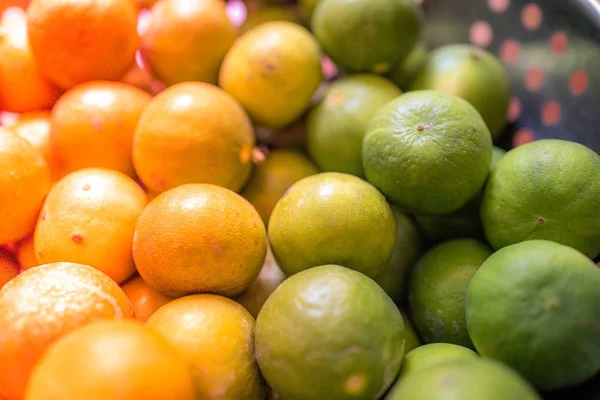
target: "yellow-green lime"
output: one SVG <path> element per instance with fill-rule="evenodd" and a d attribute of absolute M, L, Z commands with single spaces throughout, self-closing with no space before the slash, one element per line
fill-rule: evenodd
<path fill-rule="evenodd" d="M 396 65 L 391 71 L 389 75 L 390 79 L 403 90 L 408 90 L 412 82 L 424 64 L 427 58 L 428 50 L 426 44 L 422 41 L 418 41 L 413 47 L 407 57 Z"/>
<path fill-rule="evenodd" d="M 405 353 L 407 353 L 422 345 L 419 338 L 413 327 L 412 323 L 406 314 L 406 313 L 401 310 L 400 309 L 405 329 Z"/>
<path fill-rule="evenodd" d="M 424 370 L 445 362 L 467 359 L 479 359 L 479 355 L 471 349 L 462 346 L 446 343 L 429 343 L 421 346 L 411 351 L 407 351 L 399 375 L 399 379 L 403 378 L 408 374 Z"/>

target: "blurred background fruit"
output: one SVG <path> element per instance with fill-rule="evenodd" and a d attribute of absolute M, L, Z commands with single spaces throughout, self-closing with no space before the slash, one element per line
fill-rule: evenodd
<path fill-rule="evenodd" d="M 8 282 L 19 274 L 19 266 L 12 253 L 6 249 L 0 247 L 0 289 Z"/>
<path fill-rule="evenodd" d="M 139 276 L 135 275 L 120 286 L 131 302 L 134 310 L 135 318 L 145 323 L 153 313 L 162 306 L 172 300 L 172 299 L 159 293 L 153 289 Z"/>

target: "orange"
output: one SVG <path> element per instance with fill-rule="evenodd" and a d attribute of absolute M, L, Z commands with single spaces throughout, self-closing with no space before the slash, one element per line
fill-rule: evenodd
<path fill-rule="evenodd" d="M 59 172 L 52 154 L 50 146 L 50 133 L 51 129 L 50 120 L 50 112 L 46 111 L 35 111 L 22 114 L 18 117 L 15 123 L 9 126 L 8 129 L 25 139 L 42 153 L 50 169 L 52 179 L 58 179 Z"/>
<path fill-rule="evenodd" d="M 29 3 L 29 0 L 0 0 L 0 16 L 7 8 L 12 7 L 18 7 L 22 9 L 25 9 Z M 0 398 L 1 400 L 1 395 Z"/>
<path fill-rule="evenodd" d="M 153 79 L 150 73 L 147 69 L 143 68 L 136 62 L 131 67 L 121 78 L 120 81 L 124 83 L 138 88 L 148 93 L 152 93 L 153 89 L 152 87 Z"/>
<path fill-rule="evenodd" d="M 137 32 L 137 8 L 132 0 L 79 0 L 75 1 L 53 0 L 32 0 L 28 9 L 29 41 L 38 66 L 41 72 L 60 87 L 67 89 L 84 82 L 94 80 L 115 80 L 121 77 L 133 63 L 139 40 Z"/>
<path fill-rule="evenodd" d="M 137 321 L 123 320 L 97 322 L 81 328 L 63 337 L 52 346 L 40 361 L 33 373 L 24 400 L 194 400 L 193 387 L 189 370 L 183 360 L 165 340 Z"/>
<path fill-rule="evenodd" d="M 237 36 L 237 30 L 227 16 L 225 0 L 162 0 L 153 6 L 151 10 L 151 21 L 148 28 L 142 36 L 141 41 L 141 49 L 156 77 L 169 85 L 187 81 L 201 81 L 216 84 L 221 63 Z"/>
<path fill-rule="evenodd" d="M 26 270 L 34 267 L 40 265 L 37 259 L 36 252 L 35 254 L 33 235 L 30 235 L 18 243 L 16 250 L 16 255 L 19 265 L 21 269 Z"/>
<path fill-rule="evenodd" d="M 51 124 L 51 150 L 64 175 L 79 169 L 93 167 L 114 169 L 130 176 L 135 174 L 131 156 L 133 137 L 139 118 L 151 99 L 150 95 L 142 90 L 120 82 L 96 81 L 79 85 L 65 93 L 58 101 L 52 111 Z"/>
<path fill-rule="evenodd" d="M 168 340 L 185 358 L 193 373 L 197 399 L 226 400 L 264 400 L 266 392 L 254 355 L 254 332 L 255 320 L 242 306 L 232 300 L 217 295 L 201 294 L 178 299 L 162 307 L 148 320 L 147 325 Z"/>
<path fill-rule="evenodd" d="M 15 261 L 12 255 L 7 249 L 0 248 L 0 288 L 2 288 L 5 284 L 18 275 L 19 271 L 19 265 Z"/>
<path fill-rule="evenodd" d="M 252 169 L 251 156 L 255 141 L 253 129 L 249 118 L 239 103 L 221 89 L 211 84 L 196 82 L 188 82 L 175 85 L 165 90 L 155 97 L 142 113 L 134 137 L 133 160 L 137 174 L 148 190 L 158 193 L 188 183 L 209 183 L 219 185 L 235 191 L 239 190 L 246 181 Z"/>
<path fill-rule="evenodd" d="M 156 310 L 171 300 L 170 298 L 159 293 L 153 289 L 139 276 L 135 276 L 122 285 L 121 287 L 131 302 L 133 306 L 136 318 L 141 321 L 145 322 Z"/>
<path fill-rule="evenodd" d="M 135 181 L 120 172 L 106 169 L 84 169 L 70 174 L 58 182 L 51 190 L 40 213 L 34 236 L 34 247 L 40 264 L 51 262 L 66 261 L 90 265 L 105 273 L 117 283 L 123 282 L 135 272 L 132 254 L 132 241 L 136 222 L 147 202 L 145 192 Z"/>
<path fill-rule="evenodd" d="M 53 263 L 29 269 L 12 280 L 0 290 L 0 368 L 0 392 L 9 400 L 21 400 L 32 369 L 46 349 L 62 335 L 94 320 L 101 319 L 129 318 L 133 316 L 132 306 L 118 285 L 104 274 L 88 266 L 69 263 Z"/>
<path fill-rule="evenodd" d="M 27 39 L 27 25 L 24 17 L 17 14 L 11 14 L 11 18 L 3 20 L 0 26 L 0 110 L 15 112 L 24 112 L 50 108 L 59 96 L 59 91 L 40 73 L 36 64 Z M 0 4 L 0 14 L 2 8 Z"/>
<path fill-rule="evenodd" d="M 188 184 L 165 192 L 149 203 L 138 220 L 133 243 L 133 254 L 137 268 L 142 278 L 155 290 L 172 297 L 179 297 L 193 293 L 214 293 L 232 296 L 243 292 L 258 275 L 265 259 L 267 247 L 266 229 L 259 215 L 249 202 L 236 193 L 221 187 L 209 184 Z"/>
<path fill-rule="evenodd" d="M 32 232 L 39 211 L 42 205 L 45 196 L 50 189 L 51 183 L 49 168 L 41 153 L 26 140 L 0 127 L 0 244 L 13 242 L 21 239 Z"/>

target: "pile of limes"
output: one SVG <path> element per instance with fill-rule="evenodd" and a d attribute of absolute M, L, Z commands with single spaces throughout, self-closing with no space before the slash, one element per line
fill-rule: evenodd
<path fill-rule="evenodd" d="M 413 0 L 17 0 L 0 3 L 0 182 L 0 400 L 536 400 L 555 390 L 579 386 L 600 372 L 600 270 L 592 260 L 600 254 L 600 155 L 580 144 L 561 140 L 538 140 L 507 151 L 493 145 L 506 130 L 510 93 L 507 74 L 501 62 L 486 50 L 462 43 L 430 49 L 422 39 L 423 12 Z"/>

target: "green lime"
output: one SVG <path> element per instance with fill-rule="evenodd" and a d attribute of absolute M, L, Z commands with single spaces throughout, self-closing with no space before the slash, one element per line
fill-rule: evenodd
<path fill-rule="evenodd" d="M 282 270 L 289 276 L 318 265 L 335 264 L 359 271 L 371 277 L 376 276 L 387 264 L 393 252 L 396 238 L 394 215 L 384 197 L 370 184 L 352 175 L 331 172 L 318 174 L 303 179 L 294 184 L 279 201 L 273 210 L 268 227 L 268 233 L 274 256 Z"/>
<path fill-rule="evenodd" d="M 401 94 L 400 90 L 389 80 L 372 74 L 358 74 L 348 76 L 335 81 L 327 90 L 323 99 L 311 112 L 308 118 L 308 130 L 307 145 L 311 157 L 322 171 L 328 171 L 348 173 L 363 178 L 364 174 L 362 163 L 362 143 L 365 132 L 372 117 L 381 107 Z"/>
<path fill-rule="evenodd" d="M 485 190 L 481 207 L 481 216 L 487 239 L 492 246 L 497 249 L 526 240 L 538 239 L 555 241 L 572 247 L 593 258 L 600 253 L 600 155 L 580 144 L 556 139 L 538 140 L 512 149 L 498 163 L 492 172 Z"/>
<path fill-rule="evenodd" d="M 399 379 L 403 379 L 408 373 L 412 373 L 424 370 L 445 362 L 467 359 L 479 359 L 479 355 L 472 350 L 462 346 L 446 343 L 429 343 L 421 346 L 411 351 L 407 351 L 400 372 Z"/>
<path fill-rule="evenodd" d="M 417 262 L 423 251 L 423 246 L 420 234 L 411 218 L 405 214 L 395 206 L 391 206 L 392 211 L 395 218 L 396 226 L 396 243 L 390 260 L 387 265 L 374 279 L 386 292 L 395 302 L 400 303 L 403 299 L 405 295 L 408 276 L 412 268 Z"/>
<path fill-rule="evenodd" d="M 414 329 L 412 323 L 406 314 L 400 309 L 405 329 L 405 352 L 407 353 L 420 346 L 421 346 L 420 340 Z"/>
<path fill-rule="evenodd" d="M 285 274 L 281 270 L 277 264 L 269 247 L 262 269 L 258 276 L 248 288 L 246 291 L 233 299 L 240 303 L 255 319 L 268 298 L 275 290 L 286 278 Z"/>
<path fill-rule="evenodd" d="M 436 215 L 448 214 L 462 207 L 480 191 L 489 173 L 492 155 L 492 140 L 488 129 L 478 112 L 466 101 L 454 95 L 432 90 L 406 93 L 381 108 L 371 120 L 363 141 L 363 164 L 367 180 L 379 189 L 395 204 L 404 210 L 415 214 Z"/>
<path fill-rule="evenodd" d="M 389 72 L 392 67 L 405 58 L 418 40 L 420 34 L 421 18 L 419 9 L 413 0 L 321 0 L 316 7 L 312 17 L 311 28 L 324 50 L 335 63 L 344 70 L 355 72 L 372 72 L 382 74 Z"/>
<path fill-rule="evenodd" d="M 458 239 L 438 245 L 425 254 L 416 265 L 410 278 L 409 289 L 409 299 L 412 318 L 420 335 L 426 343 L 439 342 L 450 343 L 470 348 L 474 347 L 467 331 L 465 312 L 465 296 L 468 285 L 472 277 L 485 260 L 493 253 L 486 245 L 475 240 L 469 239 Z"/>
<path fill-rule="evenodd" d="M 267 154 L 265 160 L 256 165 L 248 183 L 240 194 L 249 201 L 256 209 L 265 223 L 266 224 L 276 203 L 284 194 L 287 189 L 296 182 L 305 177 L 318 173 L 317 169 L 309 159 L 301 153 L 293 150 L 276 150 Z"/>
<path fill-rule="evenodd" d="M 300 13 L 303 23 L 310 25 L 311 20 L 315 9 L 317 5 L 320 0 L 299 0 L 298 3 Z"/>
<path fill-rule="evenodd" d="M 259 25 L 267 22 L 278 21 L 299 22 L 299 17 L 295 8 L 293 7 L 282 5 L 274 6 L 261 7 L 253 9 L 249 9 L 246 20 L 240 28 L 240 33 L 242 34 Z"/>
<path fill-rule="evenodd" d="M 492 54 L 480 48 L 464 44 L 455 44 L 439 47 L 430 53 L 424 65 L 412 83 L 410 89 L 415 90 L 435 89 L 460 96 L 471 103 L 479 112 L 485 121 L 493 137 L 497 138 L 502 132 L 505 126 L 510 96 L 510 92 L 508 76 L 501 62 Z"/>
<path fill-rule="evenodd" d="M 404 353 L 405 339 L 402 317 L 394 303 L 376 283 L 361 273 L 340 266 L 328 265 L 308 269 L 289 278 L 269 297 L 257 319 L 255 335 L 256 356 L 262 373 L 269 385 L 285 400 L 316 399 L 340 400 L 345 399 L 378 399 L 393 382 L 399 371 Z"/>
<path fill-rule="evenodd" d="M 412 373 L 406 376 L 397 383 L 384 400 L 542 400 L 534 388 L 517 373 L 503 364 L 492 360 L 478 359 L 469 360 L 463 359 L 439 364 L 423 370 Z"/>
<path fill-rule="evenodd" d="M 408 56 L 393 68 L 389 75 L 390 79 L 403 90 L 407 90 L 414 79 L 425 62 L 427 58 L 428 51 L 424 41 L 418 41 L 413 47 Z"/>
<path fill-rule="evenodd" d="M 492 155 L 491 170 L 493 170 L 502 157 L 503 158 L 505 154 L 506 155 L 507 152 L 505 150 L 498 147 L 494 146 L 492 150 Z"/>
<path fill-rule="evenodd" d="M 486 261 L 472 279 L 468 289 L 466 304 L 467 327 L 476 349 L 483 356 L 497 359 L 513 367 L 540 389 L 547 391 L 576 385 L 587 380 L 600 370 L 600 271 L 593 262 L 573 248 L 545 240 L 532 240 L 519 243 L 499 250 Z"/>

